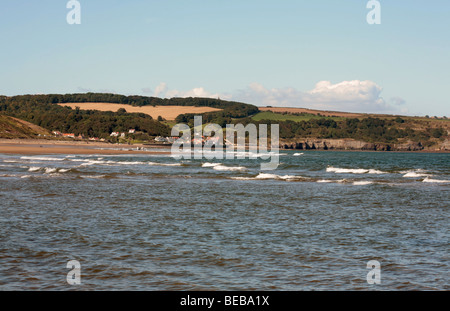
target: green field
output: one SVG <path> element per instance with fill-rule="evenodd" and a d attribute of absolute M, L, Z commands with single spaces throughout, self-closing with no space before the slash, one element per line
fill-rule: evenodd
<path fill-rule="evenodd" d="M 307 121 L 313 119 L 331 119 L 337 121 L 343 120 L 346 118 L 340 117 L 328 117 L 311 114 L 294 115 L 290 114 L 286 114 L 276 113 L 269 111 L 265 111 L 263 112 L 259 112 L 251 118 L 255 121 L 267 120 L 278 121 L 285 121 L 289 120 L 294 122 Z"/>

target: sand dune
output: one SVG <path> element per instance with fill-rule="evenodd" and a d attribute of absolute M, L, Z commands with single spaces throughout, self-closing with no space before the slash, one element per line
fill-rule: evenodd
<path fill-rule="evenodd" d="M 59 105 L 63 106 L 67 106 L 73 108 L 78 107 L 83 110 L 88 110 L 111 111 L 116 112 L 118 109 L 123 108 L 128 112 L 133 113 L 144 113 L 149 115 L 156 119 L 159 115 L 160 116 L 167 120 L 174 120 L 178 115 L 188 113 L 197 113 L 199 114 L 209 112 L 220 111 L 221 109 L 206 107 L 182 106 L 150 106 L 136 107 L 129 105 L 118 104 L 108 103 L 64 103 Z"/>

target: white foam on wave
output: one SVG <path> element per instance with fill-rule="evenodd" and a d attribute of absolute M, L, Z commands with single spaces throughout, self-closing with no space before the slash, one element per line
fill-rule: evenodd
<path fill-rule="evenodd" d="M 405 178 L 412 178 L 423 177 L 427 177 L 431 176 L 430 174 L 422 173 L 424 171 L 420 170 L 415 170 L 417 171 L 407 171 L 405 175 L 402 176 Z"/>
<path fill-rule="evenodd" d="M 117 163 L 119 163 L 115 161 L 111 161 L 93 160 L 88 160 L 83 163 L 79 166 L 90 166 L 95 164 L 104 165 L 112 165 Z"/>
<path fill-rule="evenodd" d="M 261 173 L 255 177 L 233 177 L 230 179 L 239 180 L 267 180 L 271 179 L 280 180 L 295 180 L 302 179 L 304 178 L 300 176 L 286 175 L 282 176 L 280 175 L 265 173 Z"/>
<path fill-rule="evenodd" d="M 375 169 L 351 169 L 341 168 L 329 167 L 325 170 L 328 172 L 340 173 L 355 174 L 387 174 L 387 172 L 385 172 Z"/>
<path fill-rule="evenodd" d="M 61 161 L 65 160 L 64 158 L 60 158 L 46 157 L 32 157 L 24 156 L 19 159 L 27 160 L 44 161 Z"/>
<path fill-rule="evenodd" d="M 360 186 L 373 184 L 373 182 L 371 181 L 356 181 L 351 184 L 355 185 Z"/>
<path fill-rule="evenodd" d="M 56 173 L 57 171 L 57 169 L 55 168 L 45 168 L 45 173 L 48 174 Z"/>
<path fill-rule="evenodd" d="M 443 180 L 431 179 L 428 177 L 427 177 L 421 182 L 430 183 L 450 183 L 450 180 Z"/>
<path fill-rule="evenodd" d="M 180 163 L 164 163 L 152 162 L 148 162 L 148 165 L 153 166 L 170 166 L 168 167 L 175 166 L 182 166 L 182 164 Z"/>
<path fill-rule="evenodd" d="M 36 172 L 42 169 L 40 168 L 42 167 L 30 167 L 28 171 L 31 172 Z"/>
<path fill-rule="evenodd" d="M 387 174 L 387 172 L 384 172 L 379 170 L 373 169 L 369 169 L 368 174 Z"/>
<path fill-rule="evenodd" d="M 305 154 L 303 153 L 297 153 L 293 154 L 293 156 L 300 156 Z"/>
<path fill-rule="evenodd" d="M 340 168 L 328 167 L 326 170 L 327 172 L 342 173 L 363 174 L 367 173 L 370 171 L 366 169 L 350 169 Z"/>
<path fill-rule="evenodd" d="M 219 171 L 239 171 L 246 170 L 246 168 L 244 167 L 229 167 L 222 165 L 217 165 L 212 167 L 214 168 L 212 169 Z"/>
<path fill-rule="evenodd" d="M 203 162 L 202 167 L 213 167 L 218 166 L 223 164 L 219 163 L 210 163 L 206 162 L 208 163 L 204 163 Z"/>
<path fill-rule="evenodd" d="M 130 162 L 122 161 L 117 161 L 107 160 L 109 161 L 101 160 L 104 158 L 100 158 L 96 160 L 86 159 L 74 159 L 69 161 L 80 162 L 86 162 L 79 165 L 82 166 L 89 166 L 97 164 L 100 165 L 110 166 L 131 165 L 144 165 L 148 163 L 149 162 L 135 161 L 128 161 Z"/>
<path fill-rule="evenodd" d="M 100 179 L 106 177 L 106 175 L 91 175 L 93 176 L 87 175 L 82 175 L 79 177 L 87 179 Z"/>

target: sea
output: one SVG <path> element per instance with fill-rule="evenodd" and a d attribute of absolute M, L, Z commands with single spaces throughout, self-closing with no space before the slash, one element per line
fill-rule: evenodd
<path fill-rule="evenodd" d="M 261 159 L 196 160 L 192 159 L 176 160 L 160 148 L 161 153 L 128 155 L 66 155 L 10 155 L 0 154 L 0 290 L 195 291 L 255 291 L 446 290 L 450 290 L 449 263 L 450 154 L 434 153 L 347 152 L 327 151 L 281 151 L 278 169 L 271 171 L 261 171 Z M 73 260 L 79 263 L 79 269 L 74 273 Z M 80 284 L 69 282 L 77 277 Z"/>

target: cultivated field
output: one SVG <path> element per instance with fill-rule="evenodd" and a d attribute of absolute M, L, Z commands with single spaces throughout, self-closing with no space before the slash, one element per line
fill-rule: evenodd
<path fill-rule="evenodd" d="M 329 111 L 315 110 L 303 108 L 275 107 L 259 107 L 260 112 L 261 111 L 270 111 L 276 113 L 281 113 L 285 112 L 290 113 L 305 113 L 309 114 L 318 115 L 329 117 L 349 117 L 354 118 L 363 116 L 365 114 L 355 113 L 339 112 Z"/>
<path fill-rule="evenodd" d="M 124 108 L 127 112 L 132 113 L 142 113 L 147 114 L 151 116 L 155 119 L 159 116 L 167 120 L 174 120 L 179 114 L 194 113 L 199 114 L 209 112 L 220 111 L 221 109 L 206 107 L 182 106 L 149 106 L 137 107 L 129 105 L 118 104 L 108 103 L 64 103 L 59 105 L 63 106 L 67 106 L 73 108 L 78 107 L 82 110 L 89 110 L 110 111 L 115 112 L 121 108 Z"/>

